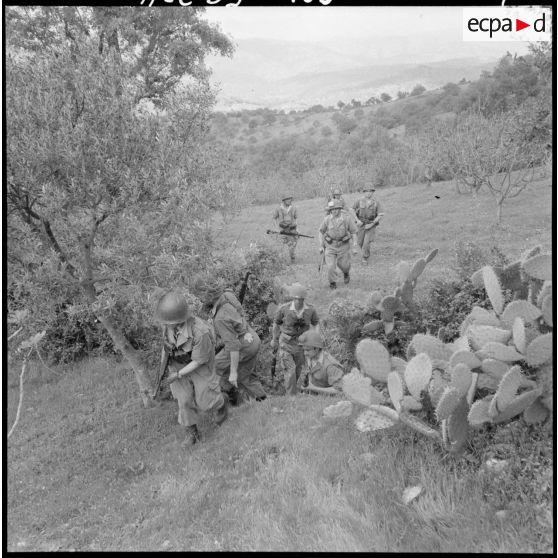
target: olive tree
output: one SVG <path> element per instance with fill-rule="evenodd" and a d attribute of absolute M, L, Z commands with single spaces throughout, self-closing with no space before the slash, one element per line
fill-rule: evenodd
<path fill-rule="evenodd" d="M 149 405 L 152 384 L 142 352 L 124 333 L 132 326 L 121 318 L 141 320 L 150 314 L 154 289 L 183 282 L 185 269 L 203 265 L 202 257 L 210 240 L 208 213 L 230 206 L 232 188 L 222 179 L 212 182 L 214 164 L 200 146 L 214 98 L 203 61 L 207 52 L 232 53 L 231 43 L 219 30 L 201 19 L 202 8 L 152 10 L 110 8 L 41 7 L 37 8 L 10 8 L 7 13 L 6 100 L 6 135 L 9 301 L 29 300 L 37 324 L 44 318 L 41 305 L 50 291 L 67 313 L 87 310 L 94 313 L 134 370 L 144 404 Z"/>

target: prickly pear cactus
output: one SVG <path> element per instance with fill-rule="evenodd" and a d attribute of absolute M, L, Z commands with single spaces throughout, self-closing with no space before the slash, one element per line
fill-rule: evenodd
<path fill-rule="evenodd" d="M 336 418 L 347 417 L 351 415 L 353 410 L 353 404 L 349 401 L 340 401 L 334 405 L 330 405 L 323 409 L 323 416 L 330 418 Z"/>
<path fill-rule="evenodd" d="M 361 340 L 357 345 L 355 351 L 355 355 L 358 362 L 363 373 L 376 381 L 383 382 L 387 382 L 387 377 L 391 369 L 390 356 L 388 351 L 379 341 L 366 338 Z"/>

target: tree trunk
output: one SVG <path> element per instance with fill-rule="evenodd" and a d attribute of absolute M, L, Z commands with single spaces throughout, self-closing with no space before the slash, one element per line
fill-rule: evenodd
<path fill-rule="evenodd" d="M 503 200 L 501 200 L 497 202 L 497 224 L 500 225 L 502 220 L 502 214 L 503 204 Z"/>
<path fill-rule="evenodd" d="M 134 349 L 126 337 L 117 327 L 112 318 L 103 316 L 100 312 L 97 317 L 109 334 L 116 348 L 121 352 L 133 369 L 140 391 L 140 393 L 144 407 L 149 407 L 153 406 L 153 401 L 150 395 L 154 391 L 154 386 L 140 357 L 138 351 Z"/>

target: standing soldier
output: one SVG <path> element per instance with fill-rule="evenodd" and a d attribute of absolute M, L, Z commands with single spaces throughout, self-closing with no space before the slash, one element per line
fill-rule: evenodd
<path fill-rule="evenodd" d="M 198 422 L 198 411 L 216 410 L 216 423 L 221 424 L 228 416 L 228 401 L 219 388 L 219 380 L 215 371 L 215 343 L 209 327 L 199 318 L 192 314 L 184 296 L 177 292 L 171 291 L 166 293 L 159 299 L 156 311 L 156 319 L 164 326 L 163 331 L 164 342 L 163 349 L 169 356 L 168 364 L 170 372 L 167 378 L 173 397 L 178 401 L 178 423 L 186 427 L 184 445 L 189 446 L 199 441 Z"/>
<path fill-rule="evenodd" d="M 298 343 L 298 337 L 312 326 L 317 326 L 319 322 L 318 314 L 313 306 L 305 302 L 306 290 L 301 284 L 293 284 L 290 289 L 292 301 L 281 305 L 276 312 L 273 325 L 271 346 L 272 350 L 278 347 L 278 360 L 283 376 L 286 393 L 290 395 L 297 395 L 297 382 L 300 376 L 304 362 L 304 353 L 302 348 Z"/>
<path fill-rule="evenodd" d="M 325 350 L 322 338 L 318 331 L 307 331 L 299 337 L 299 344 L 303 347 L 305 358 L 305 363 L 308 371 L 305 377 L 309 382 L 302 388 L 311 392 L 329 394 L 335 394 L 342 390 L 341 382 L 344 372 L 342 365 L 328 352 Z"/>
<path fill-rule="evenodd" d="M 379 222 L 382 214 L 380 216 L 381 210 L 380 204 L 374 197 L 375 187 L 367 186 L 361 190 L 365 195 L 356 201 L 353 207 L 356 219 L 358 230 L 357 234 L 358 244 L 362 251 L 362 263 L 367 265 L 370 254 L 370 246 L 375 234 L 375 228 Z"/>
<path fill-rule="evenodd" d="M 353 239 L 353 253 L 357 254 L 357 230 L 354 222 L 351 216 L 341 213 L 342 205 L 339 200 L 335 200 L 332 205 L 329 214 L 326 216 L 319 229 L 320 243 L 320 253 L 325 252 L 325 262 L 328 268 L 328 275 L 329 285 L 331 289 L 336 289 L 337 273 L 336 268 L 339 267 L 343 273 L 344 279 L 344 283 L 348 284 L 350 280 L 350 273 L 351 262 L 350 245 L 351 236 Z"/>
<path fill-rule="evenodd" d="M 266 394 L 255 371 L 256 362 L 261 342 L 259 337 L 239 311 L 240 304 L 235 296 L 236 303 L 230 303 L 234 293 L 225 290 L 225 286 L 220 280 L 209 278 L 204 279 L 200 278 L 195 283 L 194 290 L 204 304 L 211 305 L 210 314 L 218 343 L 222 343 L 223 347 L 217 354 L 215 358 L 216 371 L 220 379 L 221 387 L 224 392 L 233 395 L 237 387 L 241 397 L 246 398 L 254 398 L 258 401 L 266 399 Z M 236 397 L 231 397 L 231 403 L 237 403 Z"/>
<path fill-rule="evenodd" d="M 289 195 L 285 194 L 280 205 L 274 212 L 273 217 L 281 232 L 292 233 L 297 233 L 297 209 L 292 203 L 293 197 Z M 295 248 L 298 240 L 298 236 L 281 235 L 282 240 L 288 247 L 291 263 L 294 263 L 295 259 Z"/>

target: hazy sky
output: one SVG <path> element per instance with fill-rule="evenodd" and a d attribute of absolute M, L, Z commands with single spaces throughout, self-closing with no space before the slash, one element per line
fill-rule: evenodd
<path fill-rule="evenodd" d="M 234 8 L 219 6 L 207 7 L 206 14 L 208 20 L 220 23 L 223 31 L 235 39 L 266 38 L 287 40 L 322 41 L 334 38 L 344 38 L 375 35 L 379 37 L 383 36 L 414 35 L 438 33 L 451 34 L 461 37 L 462 8 L 457 6 L 449 7 L 378 7 L 368 6 L 356 7 L 330 6 L 245 7 L 241 5 Z"/>

